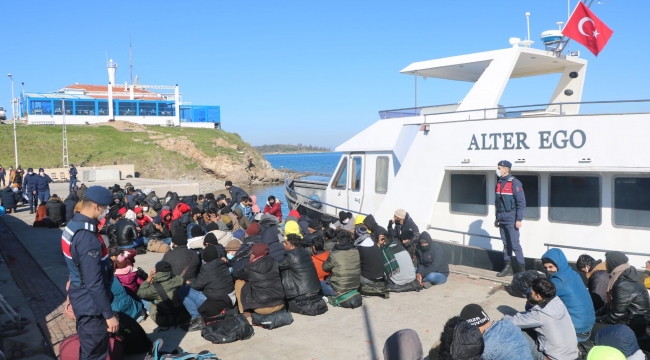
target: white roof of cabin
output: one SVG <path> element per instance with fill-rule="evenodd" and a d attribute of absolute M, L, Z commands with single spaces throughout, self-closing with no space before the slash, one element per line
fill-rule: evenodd
<path fill-rule="evenodd" d="M 411 117 L 406 118 L 395 118 L 380 120 L 376 122 L 353 137 L 337 147 L 335 151 L 339 152 L 384 151 L 393 151 L 403 129 L 405 124 L 413 122 L 417 118 Z"/>
<path fill-rule="evenodd" d="M 587 64 L 586 60 L 576 57 L 556 56 L 551 52 L 534 48 L 520 47 L 513 47 L 504 49 L 456 56 L 413 63 L 403 69 L 400 73 L 427 77 L 463 81 L 476 82 L 494 58 L 511 57 L 516 57 L 517 59 L 510 78 L 524 77 L 562 72 L 566 66 L 574 66 L 578 64 Z"/>

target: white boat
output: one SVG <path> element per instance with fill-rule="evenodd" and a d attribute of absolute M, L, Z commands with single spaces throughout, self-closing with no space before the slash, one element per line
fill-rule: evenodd
<path fill-rule="evenodd" d="M 530 42 L 515 43 L 509 48 L 412 63 L 400 72 L 409 75 L 475 83 L 462 101 L 456 104 L 381 111 L 379 120 L 335 149 L 343 154 L 336 171 L 328 183 L 287 181 L 287 199 L 304 213 L 318 211 L 336 215 L 342 208 L 357 213 L 374 214 L 380 225 L 392 217 L 395 210 L 401 207 L 407 211 L 422 231 L 426 230 L 444 245 L 452 263 L 501 270 L 503 244 L 494 225 L 496 169 L 499 160 L 508 160 L 513 164 L 512 173 L 523 183 L 527 204 L 521 235 L 521 242 L 528 261 L 539 258 L 550 247 L 561 247 L 571 262 L 584 252 L 602 260 L 606 250 L 618 250 L 627 253 L 633 266 L 642 267 L 650 257 L 647 250 L 650 238 L 650 111 L 650 100 L 582 102 L 587 61 L 579 57 L 529 47 Z M 555 73 L 562 74 L 548 104 L 507 107 L 499 103 L 509 79 L 532 77 Z M 580 113 L 581 108 L 588 108 L 589 113 Z"/>

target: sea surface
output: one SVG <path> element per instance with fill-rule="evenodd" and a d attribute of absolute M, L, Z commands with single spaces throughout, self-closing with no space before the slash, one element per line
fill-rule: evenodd
<path fill-rule="evenodd" d="M 314 153 L 292 154 L 270 154 L 264 155 L 274 168 L 280 171 L 287 170 L 291 170 L 303 173 L 308 173 L 317 174 L 304 177 L 303 179 L 322 181 L 328 181 L 335 170 L 341 157 L 342 153 L 336 152 L 328 153 Z M 289 211 L 288 204 L 284 195 L 284 184 L 279 185 L 265 186 L 256 186 L 244 188 L 249 194 L 257 196 L 257 204 L 262 211 L 269 195 L 274 196 L 282 201 L 282 206 L 283 216 L 286 217 Z"/>

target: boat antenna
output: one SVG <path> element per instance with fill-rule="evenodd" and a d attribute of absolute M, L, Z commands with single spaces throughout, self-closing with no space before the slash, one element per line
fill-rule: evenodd
<path fill-rule="evenodd" d="M 133 80 L 132 63 L 132 53 L 131 36 L 131 32 L 129 32 L 129 43 L 130 61 L 130 80 L 131 84 L 133 84 Z"/>
<path fill-rule="evenodd" d="M 530 40 L 530 24 L 529 20 L 530 16 L 530 12 L 526 12 L 527 27 L 527 36 L 526 40 Z"/>

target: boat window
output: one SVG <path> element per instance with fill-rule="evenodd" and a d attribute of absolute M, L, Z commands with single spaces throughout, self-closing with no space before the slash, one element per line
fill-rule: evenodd
<path fill-rule="evenodd" d="M 389 158 L 382 156 L 377 158 L 376 166 L 375 187 L 375 193 L 385 194 L 387 191 L 388 178 L 389 164 Z"/>
<path fill-rule="evenodd" d="M 333 182 L 332 183 L 332 188 L 335 189 L 341 189 L 345 190 L 347 185 L 347 157 L 344 157 L 340 165 Z"/>
<path fill-rule="evenodd" d="M 614 195 L 614 224 L 624 226 L 650 227 L 650 178 L 615 178 Z"/>
<path fill-rule="evenodd" d="M 352 180 L 351 189 L 355 191 L 359 191 L 361 187 L 362 164 L 362 158 L 360 157 L 353 157 L 352 168 L 352 173 L 354 177 Z"/>
<path fill-rule="evenodd" d="M 601 220 L 600 197 L 600 177 L 572 176 L 550 176 L 550 185 L 549 220 L 554 221 L 587 224 L 599 224 Z"/>
<path fill-rule="evenodd" d="M 540 219 L 540 193 L 539 176 L 535 175 L 516 175 L 515 177 L 521 182 L 524 191 L 526 206 L 524 213 L 524 218 L 536 220 Z"/>
<path fill-rule="evenodd" d="M 450 208 L 452 212 L 479 214 L 487 214 L 488 210 L 487 201 L 487 192 L 486 175 L 472 174 L 451 174 L 451 195 Z"/>

